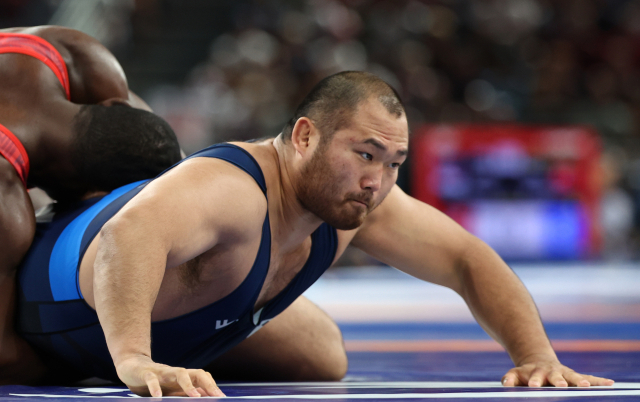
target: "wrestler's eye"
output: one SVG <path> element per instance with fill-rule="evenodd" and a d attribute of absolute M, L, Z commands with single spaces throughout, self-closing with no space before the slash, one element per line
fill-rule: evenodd
<path fill-rule="evenodd" d="M 364 159 L 368 160 L 372 160 L 373 158 L 374 157 L 370 154 L 365 152 L 361 152 L 360 154 Z"/>
<path fill-rule="evenodd" d="M 393 169 L 398 169 L 400 167 L 401 163 L 391 163 L 389 166 Z"/>

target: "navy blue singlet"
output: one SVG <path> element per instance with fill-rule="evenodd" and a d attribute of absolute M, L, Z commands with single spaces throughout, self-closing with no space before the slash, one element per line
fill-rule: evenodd
<path fill-rule="evenodd" d="M 87 248 L 104 224 L 145 187 L 149 180 L 122 187 L 103 197 L 85 201 L 72 211 L 56 215 L 51 223 L 38 224 L 36 238 L 19 271 L 19 299 L 17 313 L 17 327 L 20 334 L 57 366 L 86 377 L 96 377 L 118 380 L 96 312 L 83 300 L 78 283 L 79 264 Z M 261 241 L 256 259 L 247 277 L 233 292 L 216 302 L 180 317 L 152 323 L 152 358 L 157 362 L 180 367 L 201 368 L 252 334 L 280 313 L 320 277 L 333 261 L 337 246 L 337 234 L 335 228 L 323 223 L 312 235 L 312 248 L 308 259 L 302 269 L 285 289 L 255 314 L 253 310 L 269 268 L 271 240 L 268 212 L 264 221 Z M 188 158 L 207 157 L 222 159 L 239 167 L 254 178 L 266 196 L 266 184 L 262 171 L 253 157 L 243 149 L 231 144 L 218 144 L 195 153 Z"/>

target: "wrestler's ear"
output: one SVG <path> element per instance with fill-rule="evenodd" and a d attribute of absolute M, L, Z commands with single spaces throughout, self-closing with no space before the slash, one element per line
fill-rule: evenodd
<path fill-rule="evenodd" d="M 292 130 L 291 137 L 291 141 L 298 154 L 299 153 L 302 157 L 312 148 L 312 144 L 316 139 L 317 133 L 317 129 L 312 120 L 307 117 L 301 117 L 296 122 Z"/>
<path fill-rule="evenodd" d="M 115 98 L 110 98 L 97 103 L 99 104 L 98 105 L 106 106 L 108 107 L 116 105 L 121 105 L 125 106 L 132 107 L 131 103 L 127 100 L 122 98 L 114 97 Z"/>

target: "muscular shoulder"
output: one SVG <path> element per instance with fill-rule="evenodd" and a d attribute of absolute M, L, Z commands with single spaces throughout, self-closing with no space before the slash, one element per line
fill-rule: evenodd
<path fill-rule="evenodd" d="M 72 62 L 72 55 L 69 50 L 71 48 L 73 49 L 97 42 L 93 37 L 76 30 L 58 26 L 34 26 L 32 27 L 20 27 L 3 29 L 0 32 L 27 34 L 37 36 L 45 40 L 52 45 L 61 55 L 67 64 Z"/>
<path fill-rule="evenodd" d="M 41 37 L 52 45 L 59 52 L 67 66 L 71 89 L 71 100 L 76 103 L 85 103 L 90 104 L 114 97 L 128 98 L 128 87 L 124 71 L 112 53 L 94 38 L 77 30 L 58 26 L 35 26 L 37 27 L 13 28 L 2 30 L 6 32 L 13 32 L 29 34 Z"/>
<path fill-rule="evenodd" d="M 245 142 L 234 142 L 233 144 L 247 151 L 258 163 L 265 178 L 268 191 L 273 196 L 277 196 L 279 193 L 281 184 L 280 179 L 280 168 L 278 156 L 273 145 L 274 138 L 270 138 L 263 140 L 249 143 Z"/>
<path fill-rule="evenodd" d="M 150 184 L 141 195 L 146 203 L 153 204 L 161 203 L 168 213 L 175 211 L 185 215 L 184 222 L 195 221 L 215 229 L 224 240 L 242 239 L 259 235 L 267 208 L 267 201 L 262 191 L 254 179 L 241 169 L 225 161 L 219 159 L 202 157 L 185 161 Z"/>

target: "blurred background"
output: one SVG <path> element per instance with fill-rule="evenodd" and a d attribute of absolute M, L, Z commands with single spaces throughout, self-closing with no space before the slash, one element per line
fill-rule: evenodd
<path fill-rule="evenodd" d="M 405 103 L 412 134 L 412 153 L 399 178 L 399 185 L 411 194 L 439 208 L 493 246 L 509 261 L 607 260 L 638 260 L 640 249 L 640 0 L 479 0 L 473 1 L 337 0 L 221 1 L 193 0 L 1 0 L 0 27 L 52 24 L 77 28 L 97 38 L 115 54 L 123 66 L 131 87 L 173 126 L 187 154 L 216 142 L 276 136 L 303 96 L 323 77 L 342 70 L 366 70 L 379 75 L 399 91 Z M 378 263 L 353 249 L 342 258 L 341 265 L 370 265 Z"/>

